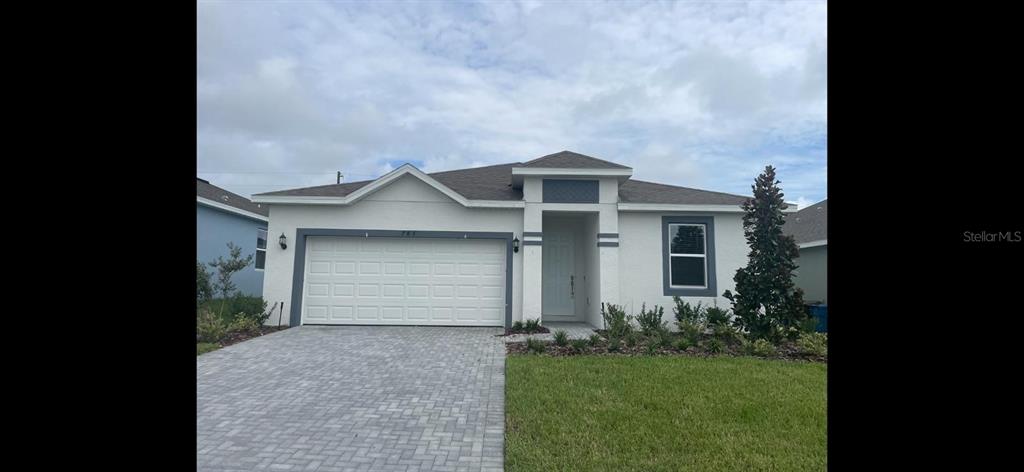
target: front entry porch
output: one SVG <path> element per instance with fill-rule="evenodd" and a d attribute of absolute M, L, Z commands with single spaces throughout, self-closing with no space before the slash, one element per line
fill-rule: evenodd
<path fill-rule="evenodd" d="M 567 327 L 581 324 L 587 327 L 587 314 L 599 300 L 598 292 L 599 262 L 597 243 L 597 213 L 555 212 L 543 212 L 542 284 L 541 323 L 550 328 L 556 324 L 567 323 Z"/>

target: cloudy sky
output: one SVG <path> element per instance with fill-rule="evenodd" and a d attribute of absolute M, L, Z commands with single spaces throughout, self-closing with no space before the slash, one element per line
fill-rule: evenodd
<path fill-rule="evenodd" d="M 787 200 L 807 205 L 826 198 L 827 10 L 825 1 L 777 2 L 498 2 L 201 2 L 197 3 L 197 175 L 241 195 L 335 182 L 339 169 L 348 181 L 371 179 L 408 161 L 428 172 L 528 160 L 565 149 L 629 165 L 637 179 L 749 195 L 752 181 L 767 163 L 776 166 Z"/>

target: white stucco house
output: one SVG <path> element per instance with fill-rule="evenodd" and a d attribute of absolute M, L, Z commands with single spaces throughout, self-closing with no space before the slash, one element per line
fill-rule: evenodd
<path fill-rule="evenodd" d="M 632 168 L 565 150 L 529 161 L 427 174 L 408 164 L 374 180 L 256 194 L 252 200 L 269 208 L 269 237 L 263 293 L 269 303 L 284 302 L 283 317 L 292 324 L 328 324 L 506 326 L 517 320 L 539 319 L 543 322 L 584 322 L 599 328 L 601 301 L 624 305 L 629 313 L 639 311 L 641 304 L 666 306 L 666 321 L 672 321 L 672 295 L 707 304 L 728 305 L 721 293 L 734 288 L 733 275 L 746 262 L 747 248 L 741 224 L 743 196 L 635 180 Z"/>

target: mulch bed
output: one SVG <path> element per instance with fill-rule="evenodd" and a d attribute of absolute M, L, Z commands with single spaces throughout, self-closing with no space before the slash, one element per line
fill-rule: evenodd
<path fill-rule="evenodd" d="M 550 333 L 549 329 L 541 325 L 536 330 L 532 331 L 505 329 L 505 333 L 497 336 L 501 337 L 513 335 L 524 334 L 535 334 Z"/>
<path fill-rule="evenodd" d="M 289 328 L 289 326 L 261 326 L 258 331 L 238 331 L 230 332 L 222 338 L 218 344 L 222 347 L 224 347 L 254 338 Z"/>
<path fill-rule="evenodd" d="M 710 352 L 705 348 L 708 338 L 703 339 L 699 346 L 692 346 L 683 351 L 678 350 L 675 346 L 655 348 L 654 352 L 649 352 L 646 340 L 641 338 L 632 348 L 621 341 L 618 351 L 608 351 L 608 342 L 604 339 L 595 346 L 588 346 L 577 352 L 571 345 L 559 346 L 552 341 L 541 341 L 546 345 L 543 355 L 554 356 L 598 355 L 619 356 L 637 356 L 660 355 L 702 357 L 725 356 L 745 356 L 760 357 L 742 352 L 739 344 L 727 345 L 723 351 L 719 353 Z M 786 342 L 776 346 L 776 355 L 766 358 L 784 360 L 796 360 L 827 363 L 827 357 L 811 356 L 800 352 L 794 343 Z M 525 342 L 512 342 L 506 344 L 507 354 L 512 355 L 527 355 L 534 354 L 527 350 Z"/>

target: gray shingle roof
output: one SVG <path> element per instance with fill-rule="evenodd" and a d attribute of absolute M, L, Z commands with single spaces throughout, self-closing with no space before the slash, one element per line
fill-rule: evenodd
<path fill-rule="evenodd" d="M 269 216 L 269 210 L 266 205 L 254 203 L 244 197 L 215 186 L 203 179 L 197 178 L 197 196 L 229 206 L 254 213 L 264 216 Z"/>
<path fill-rule="evenodd" d="M 511 187 L 512 178 L 511 171 L 513 167 L 571 167 L 628 168 L 613 163 L 567 151 L 563 151 L 525 163 L 512 163 L 431 173 L 429 175 L 468 199 L 511 201 L 522 201 L 522 191 Z M 750 197 L 629 179 L 619 185 L 619 201 L 633 203 L 702 204 L 738 205 Z M 344 197 L 373 181 L 362 181 L 294 189 L 257 194 L 261 196 L 325 196 Z"/>
<path fill-rule="evenodd" d="M 592 157 L 568 151 L 563 151 L 556 153 L 540 157 L 522 164 L 523 167 L 556 168 L 599 168 L 630 169 L 629 167 Z"/>
<path fill-rule="evenodd" d="M 713 204 L 740 205 L 750 197 L 717 192 L 642 181 L 630 179 L 620 184 L 619 189 L 620 201 L 631 203 L 695 204 Z"/>
<path fill-rule="evenodd" d="M 469 199 L 496 200 L 522 200 L 522 189 L 512 189 L 511 180 L 511 168 L 520 166 L 520 163 L 512 163 L 475 168 L 440 172 L 430 174 L 435 179 Z"/>
<path fill-rule="evenodd" d="M 783 227 L 784 234 L 792 235 L 798 244 L 827 239 L 827 199 L 791 214 L 786 215 L 786 221 Z"/>
<path fill-rule="evenodd" d="M 511 167 L 521 166 L 521 162 L 482 167 L 439 172 L 427 174 L 468 199 L 517 201 L 522 199 L 522 190 L 511 188 Z M 257 194 L 261 196 L 328 196 L 343 197 L 373 182 L 372 180 L 294 189 Z"/>

